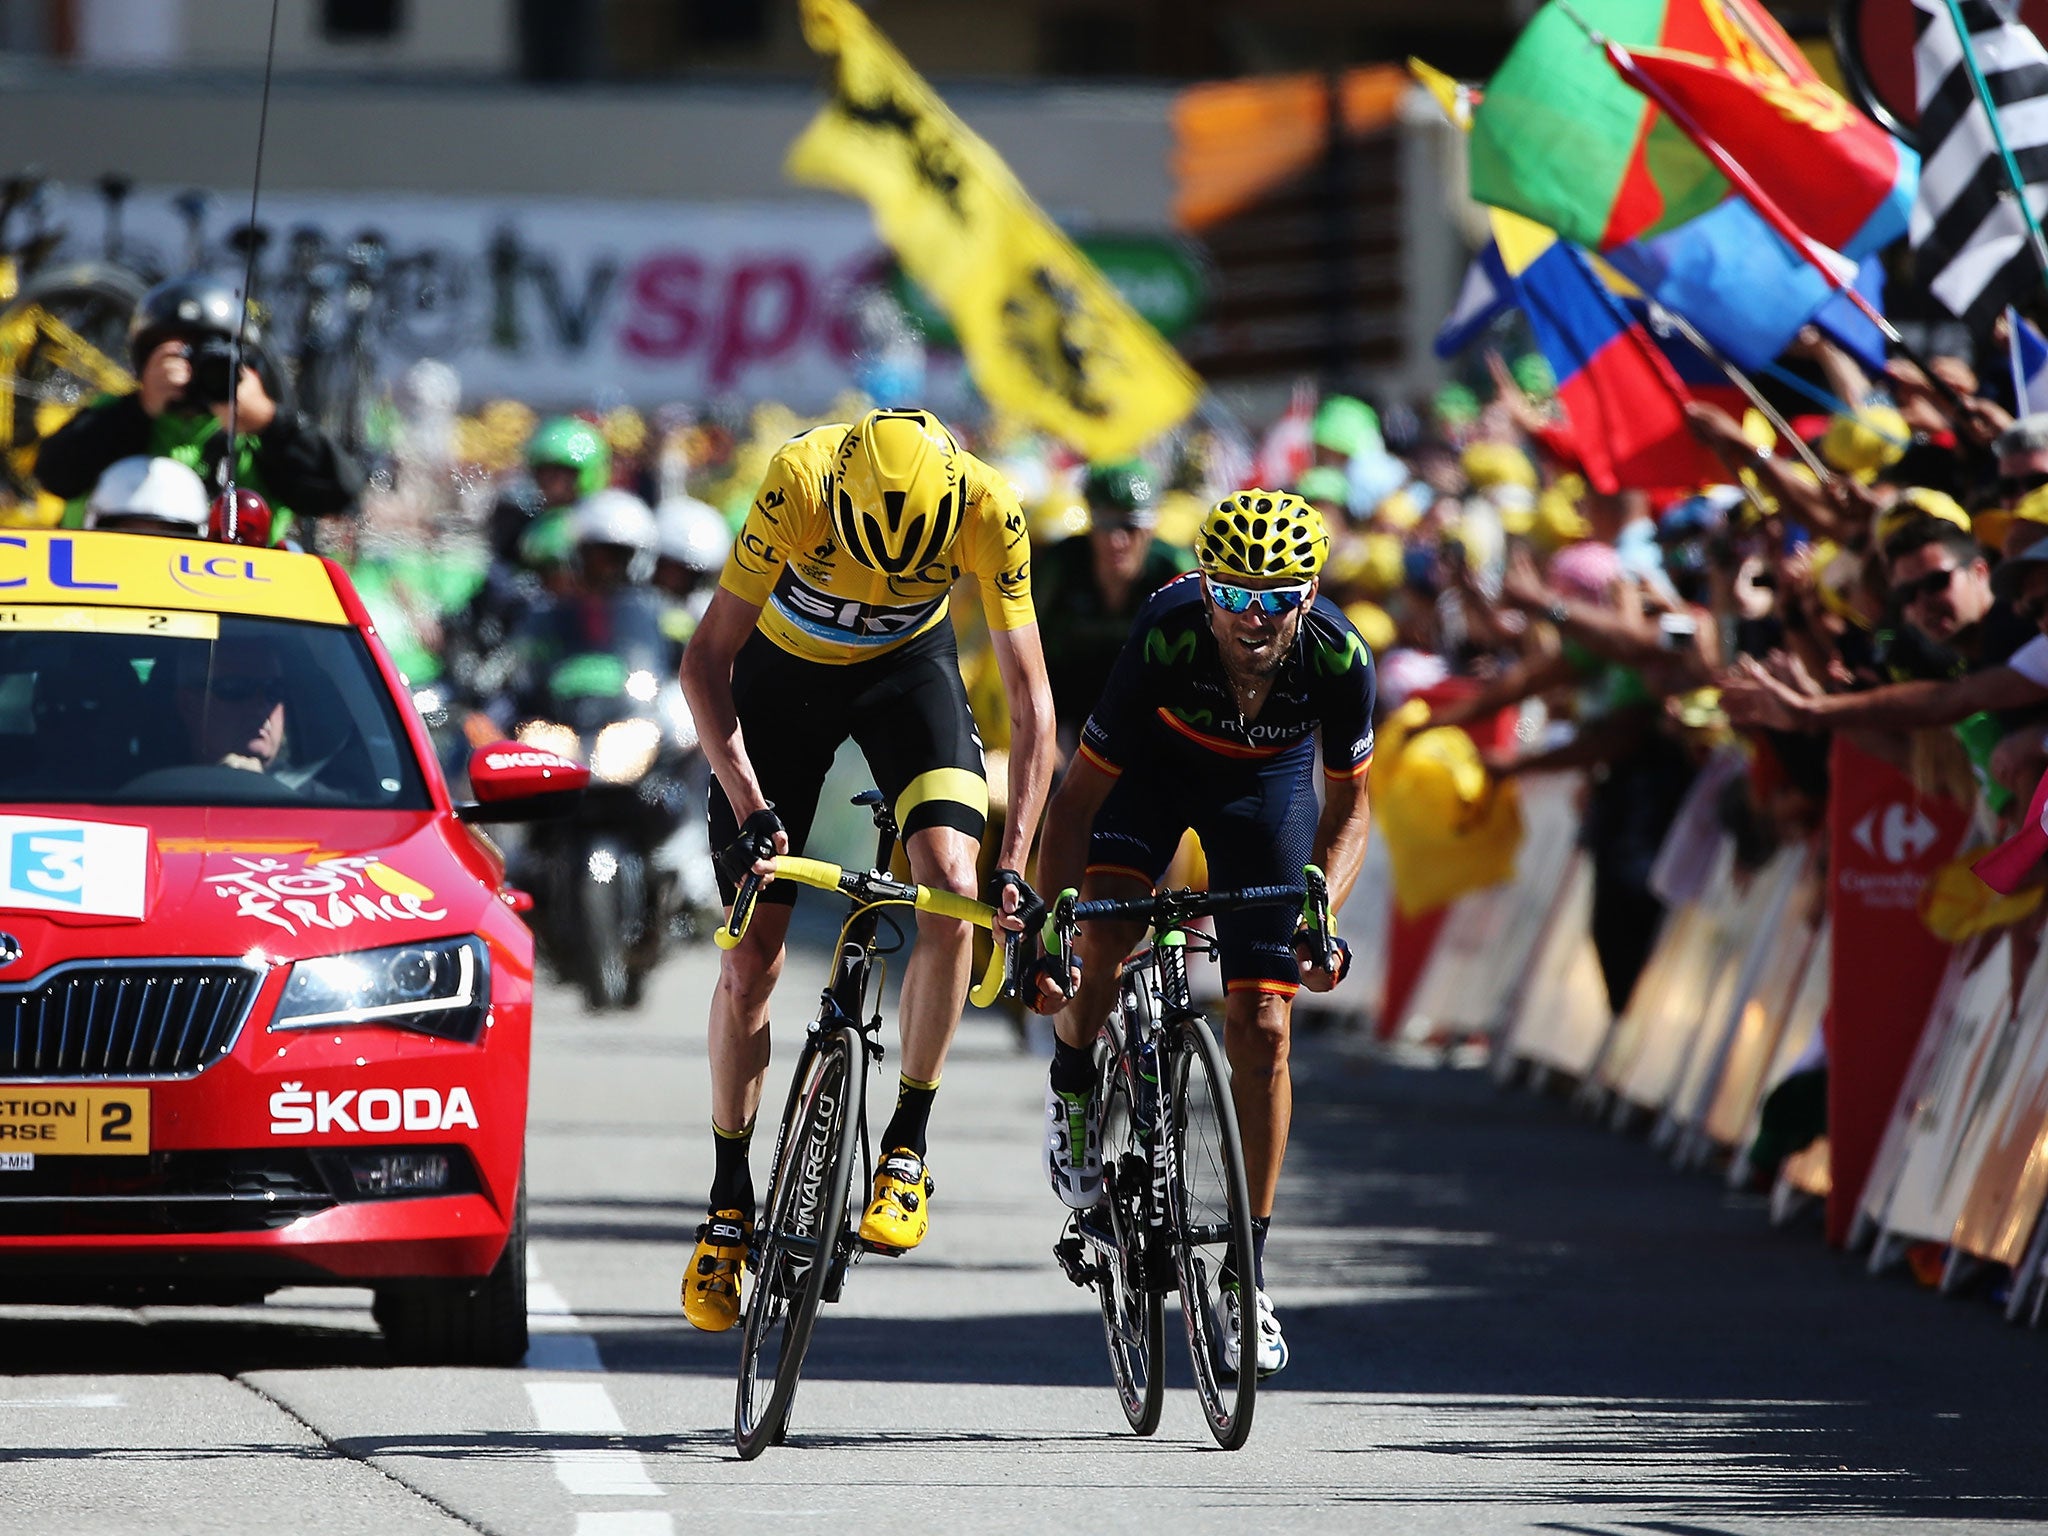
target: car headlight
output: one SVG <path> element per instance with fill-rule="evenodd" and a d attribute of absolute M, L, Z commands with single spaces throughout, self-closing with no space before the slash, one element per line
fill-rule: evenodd
<path fill-rule="evenodd" d="M 598 732 L 590 752 L 589 766 L 593 777 L 604 782 L 626 784 L 637 782 L 651 767 L 660 748 L 661 730 L 654 720 L 636 718 L 611 722 Z"/>
<path fill-rule="evenodd" d="M 270 1029 L 287 1030 L 374 1023 L 458 1041 L 474 1041 L 482 1026 L 490 993 L 488 951 L 479 937 L 469 937 L 401 945 L 297 961 L 294 965 Z"/>
<path fill-rule="evenodd" d="M 577 731 L 565 725 L 536 718 L 521 724 L 515 734 L 515 739 L 522 744 L 551 752 L 575 762 L 583 762 L 582 744 Z"/>

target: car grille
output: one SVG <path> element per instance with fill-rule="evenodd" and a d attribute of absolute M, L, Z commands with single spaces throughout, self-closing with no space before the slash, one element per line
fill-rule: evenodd
<path fill-rule="evenodd" d="M 92 1079 L 181 1076 L 199 1072 L 229 1052 L 262 979 L 260 969 L 230 961 L 183 962 L 158 960 L 67 963 L 24 985 L 0 986 L 0 1079 Z"/>
<path fill-rule="evenodd" d="M 156 1154 L 147 1158 L 39 1157 L 34 1172 L 0 1175 L 0 1236 L 46 1236 L 228 1232 L 276 1229 L 338 1202 L 308 1153 L 198 1151 Z"/>

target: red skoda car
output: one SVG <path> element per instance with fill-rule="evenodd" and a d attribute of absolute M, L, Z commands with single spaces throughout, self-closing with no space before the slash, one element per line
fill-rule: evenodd
<path fill-rule="evenodd" d="M 469 823 L 545 813 L 584 781 L 577 764 L 511 742 L 479 751 L 471 768 L 477 806 L 452 803 L 423 725 L 344 572 L 315 556 L 162 537 L 0 530 L 0 1300 L 137 1303 L 245 1301 L 308 1282 L 374 1287 L 376 1317 L 400 1360 L 512 1363 L 526 1350 L 522 1167 L 530 1050 L 533 945 L 495 847 Z"/>

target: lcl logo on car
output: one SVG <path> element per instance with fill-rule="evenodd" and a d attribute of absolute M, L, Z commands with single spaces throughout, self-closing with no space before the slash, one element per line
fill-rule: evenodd
<path fill-rule="evenodd" d="M 19 940 L 12 934 L 0 932 L 0 967 L 11 965 L 21 958 L 23 951 Z"/>

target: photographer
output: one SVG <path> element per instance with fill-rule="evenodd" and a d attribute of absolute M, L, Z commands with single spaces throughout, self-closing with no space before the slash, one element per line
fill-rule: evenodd
<path fill-rule="evenodd" d="M 208 276 L 188 276 L 161 284 L 143 297 L 130 328 L 130 350 L 139 386 L 129 394 L 104 399 L 81 411 L 40 445 L 35 472 L 44 490 L 69 500 L 64 525 L 82 526 L 87 496 L 109 465 L 135 455 L 172 458 L 197 471 L 209 487 L 217 485 L 226 439 L 236 324 L 242 308 L 230 286 Z M 281 540 L 293 515 L 320 516 L 354 511 L 363 484 L 361 471 L 312 420 L 278 401 L 283 392 L 261 353 L 253 320 L 244 331 L 245 357 L 235 403 L 237 442 L 236 484 L 261 493 L 277 513 L 273 537 Z"/>

